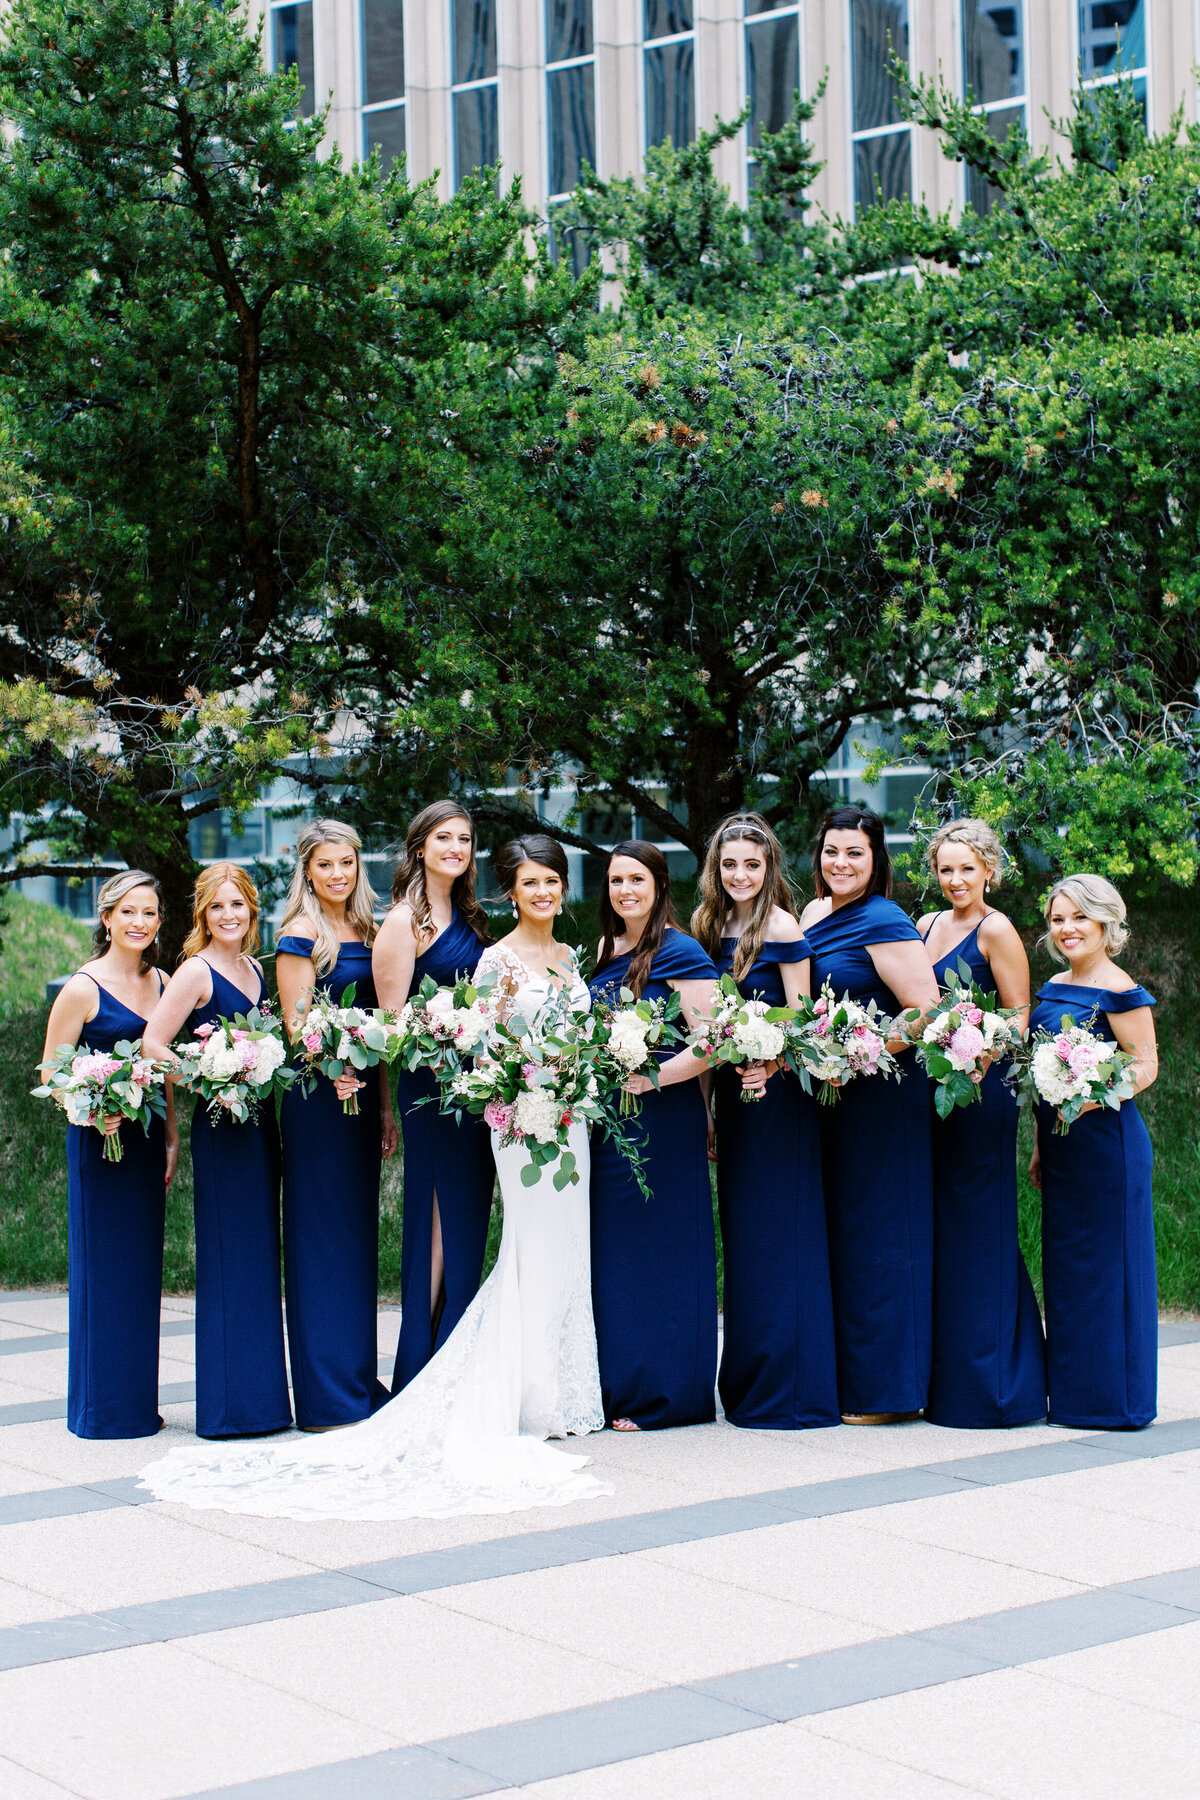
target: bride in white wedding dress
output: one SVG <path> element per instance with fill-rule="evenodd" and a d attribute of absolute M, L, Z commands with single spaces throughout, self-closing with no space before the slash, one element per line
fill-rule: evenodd
<path fill-rule="evenodd" d="M 286 1518 L 380 1520 L 509 1512 L 609 1494 L 613 1488 L 583 1471 L 590 1458 L 553 1449 L 545 1440 L 599 1431 L 604 1427 L 590 1292 L 588 1145 L 586 1126 L 577 1122 L 569 1132 L 580 1180 L 559 1193 L 552 1185 L 553 1164 L 529 1187 L 519 1179 L 528 1159 L 520 1145 L 503 1150 L 492 1132 L 503 1206 L 503 1229 L 496 1265 L 449 1339 L 413 1381 L 368 1420 L 314 1439 L 177 1448 L 144 1470 L 141 1481 L 157 1498 L 195 1508 Z M 553 923 L 566 889 L 566 860 L 560 845 L 540 835 L 506 845 L 495 861 L 520 921 L 510 938 L 484 951 L 475 975 L 495 971 L 513 1008 L 528 1019 L 566 985 L 575 1006 L 589 1003 L 573 952 L 553 941 Z"/>

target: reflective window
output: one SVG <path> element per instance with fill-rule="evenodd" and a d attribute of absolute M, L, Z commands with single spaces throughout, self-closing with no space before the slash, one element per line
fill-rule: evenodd
<path fill-rule="evenodd" d="M 301 4 L 272 4 L 270 10 L 270 48 L 272 67 L 275 71 L 294 69 L 298 72 L 302 88 L 300 111 L 301 117 L 313 113 L 315 101 L 312 0 L 302 0 Z"/>
<path fill-rule="evenodd" d="M 365 159 L 377 147 L 380 153 L 381 168 L 385 174 L 390 172 L 393 162 L 404 157 L 406 152 L 406 107 L 403 102 L 392 106 L 378 107 L 363 112 L 363 155 Z"/>
<path fill-rule="evenodd" d="M 383 170 L 388 171 L 394 161 L 404 155 L 406 144 L 403 0 L 360 0 L 362 79 L 362 153 L 364 158 L 378 146 Z"/>
<path fill-rule="evenodd" d="M 592 56 L 594 51 L 592 12 L 592 0 L 546 0 L 546 59 L 548 66 Z"/>
<path fill-rule="evenodd" d="M 908 0 L 851 0 L 854 158 L 855 168 L 855 203 L 857 208 L 912 196 L 912 129 L 903 122 L 896 101 L 896 88 L 888 65 L 893 54 L 907 65 L 909 49 Z"/>
<path fill-rule="evenodd" d="M 496 0 L 452 0 L 454 175 L 456 189 L 474 168 L 494 165 L 499 159 L 498 87 L 497 77 Z"/>
<path fill-rule="evenodd" d="M 750 115 L 749 128 L 751 146 L 760 142 L 763 131 L 778 132 L 791 117 L 796 93 L 800 85 L 800 23 L 798 10 L 767 12 L 761 8 L 762 15 L 746 25 L 746 75 Z"/>
<path fill-rule="evenodd" d="M 692 0 L 644 0 L 644 64 L 646 139 L 648 145 L 657 145 L 669 138 L 676 145 L 686 144 L 695 137 L 694 63 L 694 17 Z"/>
<path fill-rule="evenodd" d="M 455 168 L 456 188 L 474 168 L 494 165 L 499 159 L 498 100 L 496 83 L 454 92 Z"/>
<path fill-rule="evenodd" d="M 591 61 L 549 71 L 547 75 L 549 139 L 549 184 L 552 198 L 570 192 L 580 179 L 584 161 L 594 168 L 596 163 L 594 77 Z"/>
<path fill-rule="evenodd" d="M 1080 77 L 1085 90 L 1125 80 L 1129 80 L 1145 114 L 1147 97 L 1147 0 L 1079 0 L 1079 47 Z"/>
<path fill-rule="evenodd" d="M 455 85 L 496 77 L 497 67 L 495 0 L 453 0 L 453 79 Z"/>
<path fill-rule="evenodd" d="M 986 119 L 991 135 L 1003 143 L 1012 124 L 1027 125 L 1025 0 L 962 0 L 963 87 Z M 1004 200 L 1002 192 L 973 169 L 965 169 L 966 201 L 982 216 Z"/>
<path fill-rule="evenodd" d="M 693 31 L 694 23 L 692 0 L 645 0 L 645 39 L 649 41 L 660 38 L 679 35 Z"/>

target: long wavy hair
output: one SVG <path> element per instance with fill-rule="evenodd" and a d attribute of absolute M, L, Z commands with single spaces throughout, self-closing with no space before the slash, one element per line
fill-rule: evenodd
<path fill-rule="evenodd" d="M 160 915 L 159 928 L 162 922 L 161 886 L 157 878 L 142 869 L 130 869 L 109 877 L 101 886 L 97 895 L 97 923 L 93 931 L 92 948 L 93 957 L 103 956 L 111 945 L 110 932 L 104 921 L 104 915 L 113 911 L 122 899 L 138 887 L 150 887 L 158 898 Z M 141 973 L 157 965 L 157 934 L 142 951 L 140 965 Z"/>
<path fill-rule="evenodd" d="M 447 799 L 432 803 L 421 810 L 410 823 L 395 868 L 392 886 L 392 905 L 406 902 L 412 909 L 416 937 L 419 943 L 436 936 L 437 928 L 432 916 L 425 880 L 424 847 L 432 831 L 453 819 L 464 818 L 471 830 L 471 854 L 467 868 L 455 880 L 451 889 L 451 904 L 483 945 L 493 942 L 487 915 L 476 894 L 478 873 L 476 860 L 477 836 L 473 819 L 465 807 L 454 800 Z"/>
<path fill-rule="evenodd" d="M 782 845 L 766 821 L 755 812 L 732 814 L 720 823 L 711 839 L 699 880 L 700 900 L 689 921 L 692 933 L 715 961 L 721 953 L 722 928 L 733 904 L 723 885 L 720 866 L 722 849 L 731 842 L 746 841 L 762 851 L 765 868 L 763 885 L 752 902 L 750 921 L 737 942 L 732 969 L 734 979 L 739 982 L 755 961 L 767 936 L 771 912 L 776 907 L 797 918 L 796 903 L 785 872 Z"/>
<path fill-rule="evenodd" d="M 259 907 L 257 890 L 245 869 L 232 861 L 220 861 L 203 868 L 194 887 L 192 926 L 180 952 L 179 962 L 197 955 L 212 942 L 212 934 L 207 925 L 206 914 L 222 885 L 232 883 L 247 903 L 250 915 L 247 929 L 240 947 L 240 954 L 253 955 L 259 944 Z"/>
<path fill-rule="evenodd" d="M 599 903 L 601 943 L 595 974 L 599 975 L 613 959 L 615 939 L 624 932 L 624 923 L 613 908 L 608 889 L 608 869 L 617 857 L 624 856 L 640 862 L 651 874 L 655 885 L 655 902 L 643 933 L 631 959 L 625 984 L 636 996 L 640 996 L 649 977 L 651 966 L 669 927 L 680 927 L 672 905 L 668 866 L 663 852 L 656 846 L 644 840 L 629 840 L 616 845 L 610 853 Z"/>
<path fill-rule="evenodd" d="M 890 857 L 886 847 L 883 820 L 870 809 L 851 805 L 841 805 L 825 813 L 812 842 L 813 874 L 817 898 L 828 898 L 829 891 L 824 882 L 821 867 L 821 859 L 825 838 L 831 830 L 861 830 L 867 837 L 872 853 L 872 874 L 863 898 L 879 895 L 890 899 L 892 891 L 892 871 Z"/>
<path fill-rule="evenodd" d="M 304 928 L 294 934 L 311 938 L 314 944 L 313 962 L 318 977 L 327 974 L 335 965 L 339 951 L 339 941 L 336 930 L 326 917 L 308 879 L 308 865 L 315 850 L 324 842 L 352 848 L 356 856 L 356 881 L 346 905 L 346 918 L 366 946 L 370 946 L 377 932 L 374 911 L 376 897 L 364 870 L 360 837 L 353 827 L 337 820 L 319 819 L 304 827 L 296 843 L 296 864 L 286 901 L 280 937 L 299 924 Z"/>

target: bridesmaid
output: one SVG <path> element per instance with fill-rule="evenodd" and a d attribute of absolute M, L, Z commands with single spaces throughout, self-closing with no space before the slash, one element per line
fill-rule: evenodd
<path fill-rule="evenodd" d="M 273 1099 L 261 1106 L 257 1119 L 242 1124 L 227 1116 L 213 1118 L 205 1101 L 197 1099 L 191 1123 L 196 1257 L 196 1432 L 213 1439 L 264 1434 L 287 1429 L 292 1423 L 284 1350 L 280 1269 L 280 1140 Z M 225 860 L 204 868 L 195 885 L 192 929 L 182 948 L 185 960 L 170 981 L 145 1030 L 145 1052 L 157 1060 L 172 1060 L 172 1041 L 262 1005 L 268 991 L 254 953 L 258 945 L 258 895 L 245 869 Z"/>
<path fill-rule="evenodd" d="M 897 1036 L 888 1047 L 900 1054 L 901 1080 L 858 1076 L 821 1116 L 822 1153 L 837 1345 L 839 1398 L 844 1423 L 891 1423 L 915 1417 L 927 1402 L 931 1360 L 932 1304 L 932 1181 L 929 1089 L 906 1038 Z M 826 814 L 813 843 L 813 863 L 817 896 L 800 918 L 813 953 L 812 980 L 814 993 L 828 980 L 835 996 L 874 1001 L 887 1015 L 935 1003 L 939 992 L 928 955 L 913 924 L 891 898 L 891 870 L 881 820 L 868 809 L 843 804 Z"/>
<path fill-rule="evenodd" d="M 763 1097 L 751 1104 L 742 1103 L 742 1079 L 733 1066 L 717 1068 L 714 1085 L 718 1190 L 724 1253 L 724 1341 L 718 1387 L 727 1420 L 738 1426 L 783 1430 L 838 1424 L 839 1415 L 828 1245 L 822 1186 L 818 1105 L 787 1072 L 769 1072 Z M 719 975 L 732 974 L 743 996 L 777 1006 L 794 1005 L 809 991 L 810 949 L 801 932 L 783 867 L 782 846 L 764 819 L 754 813 L 734 815 L 717 827 L 700 878 L 701 901 L 690 921 L 696 938 L 713 957 Z"/>
<path fill-rule="evenodd" d="M 662 1061 L 659 1092 L 645 1076 L 633 1076 L 627 1087 L 643 1097 L 641 1116 L 632 1126 L 641 1147 L 652 1199 L 645 1201 L 622 1156 L 602 1132 L 592 1139 L 591 1173 L 593 1301 L 605 1417 L 621 1430 L 710 1422 L 715 1416 L 717 1321 L 715 1242 L 706 1147 L 707 1117 L 700 1060 L 686 1048 Z M 679 992 L 684 1020 L 691 1026 L 710 1013 L 715 997 L 715 970 L 709 955 L 678 926 L 672 907 L 666 858 L 656 846 L 637 840 L 619 844 L 610 854 L 599 912 L 602 935 L 597 966 L 589 984 L 593 997 L 615 1003 L 623 986 L 652 1001 Z"/>
<path fill-rule="evenodd" d="M 999 1064 L 984 1075 L 978 1103 L 933 1120 L 934 1195 L 933 1363 L 926 1417 L 938 1425 L 960 1428 L 1006 1427 L 1042 1420 L 1046 1406 L 1045 1352 L 1039 1307 L 1018 1242 L 1016 1169 L 1017 1099 Z M 932 838 L 926 854 L 951 910 L 927 914 L 918 922 L 940 984 L 962 959 L 975 983 L 1003 1007 L 1020 1009 L 1019 1027 L 1025 1031 L 1029 1012 L 1029 970 L 1024 948 L 1012 922 L 987 904 L 986 895 L 998 883 L 1005 853 L 996 834 L 985 821 L 966 819 L 944 825 Z"/>
<path fill-rule="evenodd" d="M 152 1119 L 148 1135 L 135 1122 L 108 1120 L 104 1128 L 67 1126 L 69 1300 L 68 1429 L 80 1438 L 117 1439 L 153 1436 L 164 1424 L 158 1410 L 159 1330 L 166 1195 L 177 1165 L 179 1146 L 172 1096 L 168 1086 L 166 1121 Z M 165 980 L 154 965 L 161 914 L 158 881 L 142 870 L 129 870 L 109 878 L 99 890 L 94 955 L 63 987 L 50 1010 L 43 1062 L 65 1043 L 96 1051 L 111 1051 L 118 1041 L 140 1041 Z M 116 1164 L 103 1159 L 103 1136 L 120 1131 L 124 1157 Z"/>
<path fill-rule="evenodd" d="M 478 1288 L 482 1273 L 495 1178 L 489 1131 L 481 1118 L 465 1117 L 460 1124 L 439 1110 L 440 1091 L 432 1072 L 399 1070 L 398 1101 L 403 1134 L 404 1204 L 401 1280 L 402 1311 L 392 1390 L 398 1393 L 422 1368 L 455 1328 Z M 371 960 L 380 1005 L 397 1011 L 428 975 L 443 987 L 474 974 L 482 949 L 491 941 L 487 917 L 476 895 L 476 846 L 473 822 L 456 801 L 443 800 L 426 807 L 412 820 L 394 876 L 393 905 L 376 937 Z"/>
<path fill-rule="evenodd" d="M 1029 1176 L 1042 1192 L 1044 1289 L 1050 1423 L 1084 1429 L 1141 1429 L 1156 1417 L 1157 1295 L 1152 1192 L 1152 1148 L 1134 1099 L 1114 1111 L 1090 1105 L 1064 1136 L 1054 1134 L 1054 1109 L 1042 1103 L 1036 1109 L 1037 1139 Z M 1093 1027 L 1136 1057 L 1132 1070 L 1138 1093 L 1151 1086 L 1158 1072 L 1152 997 L 1111 959 L 1127 942 L 1126 907 L 1115 887 L 1102 877 L 1081 873 L 1056 882 L 1044 905 L 1050 955 L 1068 971 L 1052 978 L 1038 991 L 1030 1028 L 1058 1031 L 1064 1018 L 1081 1023 L 1096 1015 Z"/>
<path fill-rule="evenodd" d="M 318 1074 L 314 1090 L 306 1095 L 299 1082 L 284 1095 L 281 1110 L 283 1159 L 283 1233 L 287 1327 L 296 1420 L 301 1429 L 319 1431 L 363 1419 L 389 1397 L 377 1376 L 378 1203 L 381 1157 L 390 1157 L 398 1142 L 386 1069 L 382 1066 L 364 1081 L 347 1072 L 333 1082 Z M 354 983 L 354 1005 L 375 1006 L 369 949 L 375 935 L 374 896 L 361 862 L 361 843 L 354 829 L 336 820 L 318 820 L 304 827 L 297 844 L 297 862 L 276 947 L 276 973 L 283 1015 L 294 1039 L 301 1002 L 317 987 L 336 1000 Z M 359 1091 L 359 1114 L 345 1114 L 341 1101 Z"/>

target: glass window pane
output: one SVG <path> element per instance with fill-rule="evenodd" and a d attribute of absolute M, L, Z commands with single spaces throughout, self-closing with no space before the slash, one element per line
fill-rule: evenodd
<path fill-rule="evenodd" d="M 455 156 L 456 186 L 475 168 L 494 165 L 499 159 L 497 88 L 492 85 L 454 94 Z"/>
<path fill-rule="evenodd" d="M 647 141 L 649 145 L 659 144 L 669 137 L 676 146 L 691 142 L 695 133 L 693 86 L 694 47 L 691 40 L 645 51 Z"/>
<path fill-rule="evenodd" d="M 547 62 L 552 63 L 592 55 L 593 48 L 592 0 L 547 0 L 546 21 Z"/>
<path fill-rule="evenodd" d="M 548 73 L 550 190 L 553 195 L 566 193 L 575 187 L 580 178 L 582 161 L 586 160 L 594 168 L 596 164 L 595 143 L 594 78 L 592 64 L 583 64 Z"/>
<path fill-rule="evenodd" d="M 997 4 L 992 0 L 963 0 L 964 84 L 976 102 L 983 104 L 1022 94 L 1024 90 L 1023 8 L 1020 0 L 1010 4 Z"/>
<path fill-rule="evenodd" d="M 1146 67 L 1146 28 L 1144 0 L 1080 0 L 1080 61 L 1083 80 Z"/>
<path fill-rule="evenodd" d="M 589 251 L 586 243 L 577 231 L 563 228 L 560 219 L 561 208 L 552 208 L 549 222 L 549 247 L 552 260 L 556 263 L 563 257 L 567 258 L 576 279 L 582 274 L 589 260 Z"/>
<path fill-rule="evenodd" d="M 759 144 L 763 130 L 777 133 L 791 116 L 796 92 L 799 86 L 799 20 L 795 14 L 777 19 L 769 19 L 746 29 L 747 84 L 750 107 L 750 143 Z"/>
<path fill-rule="evenodd" d="M 403 17 L 402 0 L 362 0 L 363 102 L 368 105 L 404 96 L 405 88 Z"/>
<path fill-rule="evenodd" d="M 979 215 L 984 216 L 995 206 L 1003 204 L 1004 199 L 1002 191 L 985 180 L 978 170 L 967 168 L 967 197 L 970 204 Z M 984 116 L 990 133 L 997 141 L 1005 142 L 1011 123 L 1024 123 L 1024 106 L 995 109 Z"/>
<path fill-rule="evenodd" d="M 275 71 L 297 68 L 302 86 L 300 112 L 302 116 L 309 116 L 314 109 L 315 88 L 314 83 L 312 8 L 311 0 L 301 4 L 279 6 L 272 10 L 272 53 Z"/>
<path fill-rule="evenodd" d="M 891 200 L 909 198 L 911 194 L 911 136 L 908 128 L 899 132 L 857 141 L 855 145 L 855 205 L 860 209 Z"/>
<path fill-rule="evenodd" d="M 644 36 L 647 41 L 693 30 L 693 0 L 645 0 L 645 25 Z"/>
<path fill-rule="evenodd" d="M 453 0 L 453 19 L 454 83 L 462 83 L 496 76 L 497 68 L 495 0 Z"/>
<path fill-rule="evenodd" d="M 895 103 L 894 84 L 887 68 L 891 50 L 906 63 L 908 59 L 908 0 L 852 0 L 852 21 L 854 90 L 854 130 L 865 130 L 899 122 L 900 116 Z"/>
<path fill-rule="evenodd" d="M 748 17 L 770 12 L 782 7 L 795 7 L 798 0 L 745 0 L 745 12 Z"/>
<path fill-rule="evenodd" d="M 401 104 L 390 108 L 383 108 L 363 114 L 363 158 L 378 146 L 381 154 L 381 166 L 384 173 L 389 173 L 394 161 L 404 156 L 406 147 L 405 105 Z"/>

